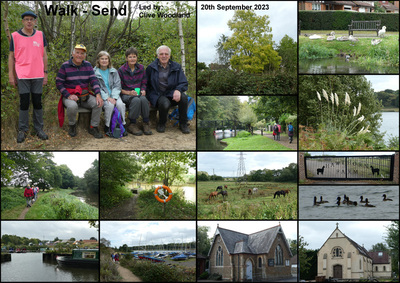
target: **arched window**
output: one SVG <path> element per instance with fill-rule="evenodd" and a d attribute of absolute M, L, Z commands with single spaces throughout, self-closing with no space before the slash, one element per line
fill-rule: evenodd
<path fill-rule="evenodd" d="M 221 247 L 222 246 L 219 246 L 216 254 L 216 266 L 223 266 L 223 251 Z"/>
<path fill-rule="evenodd" d="M 258 268 L 261 268 L 262 266 L 262 257 L 259 257 L 258 260 Z"/>
<path fill-rule="evenodd" d="M 275 265 L 283 265 L 283 253 L 282 249 L 280 245 L 277 245 L 276 249 L 275 250 Z"/>
<path fill-rule="evenodd" d="M 376 271 L 378 271 L 378 266 L 376 266 Z"/>
<path fill-rule="evenodd" d="M 332 253 L 333 257 L 342 257 L 343 251 L 341 247 L 334 247 L 332 251 Z"/>
<path fill-rule="evenodd" d="M 383 266 L 383 271 L 386 271 L 386 266 Z"/>

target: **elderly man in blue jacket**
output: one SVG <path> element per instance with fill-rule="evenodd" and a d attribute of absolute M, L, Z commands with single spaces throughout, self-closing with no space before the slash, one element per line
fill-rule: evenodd
<path fill-rule="evenodd" d="M 163 45 L 157 48 L 157 59 L 150 64 L 146 69 L 147 81 L 147 92 L 146 96 L 152 106 L 158 108 L 159 112 L 159 121 L 156 128 L 157 132 L 161 133 L 165 132 L 165 125 L 167 121 L 168 110 L 172 106 L 178 105 L 179 113 L 179 126 L 182 133 L 187 134 L 191 133 L 187 123 L 187 118 L 188 96 L 184 93 L 188 88 L 188 82 L 184 73 L 180 65 L 177 63 L 170 60 L 171 50 L 168 46 Z"/>

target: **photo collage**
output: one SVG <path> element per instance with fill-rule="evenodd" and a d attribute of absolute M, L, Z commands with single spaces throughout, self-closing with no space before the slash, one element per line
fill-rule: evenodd
<path fill-rule="evenodd" d="M 2 24 L 1 43 L 1 282 L 367 282 L 399 282 L 399 177 L 399 1 L 17 1 L 2 1 L 1 6 Z"/>

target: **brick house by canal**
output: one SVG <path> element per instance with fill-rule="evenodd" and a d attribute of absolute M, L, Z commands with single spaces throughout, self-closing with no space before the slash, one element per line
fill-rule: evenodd
<path fill-rule="evenodd" d="M 290 260 L 292 256 L 288 242 L 280 225 L 251 234 L 246 234 L 222 228 L 218 226 L 214 235 L 211 247 L 209 252 L 210 274 L 216 273 L 222 275 L 222 279 L 237 282 L 241 282 L 250 280 L 255 281 L 263 281 L 281 278 L 291 278 L 291 267 Z"/>

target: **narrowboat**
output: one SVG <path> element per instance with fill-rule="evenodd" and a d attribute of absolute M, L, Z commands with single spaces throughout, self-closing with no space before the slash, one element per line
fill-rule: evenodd
<path fill-rule="evenodd" d="M 99 250 L 97 249 L 74 249 L 71 256 L 57 256 L 56 259 L 57 263 L 62 266 L 69 266 L 90 267 L 98 267 L 99 265 Z"/>

